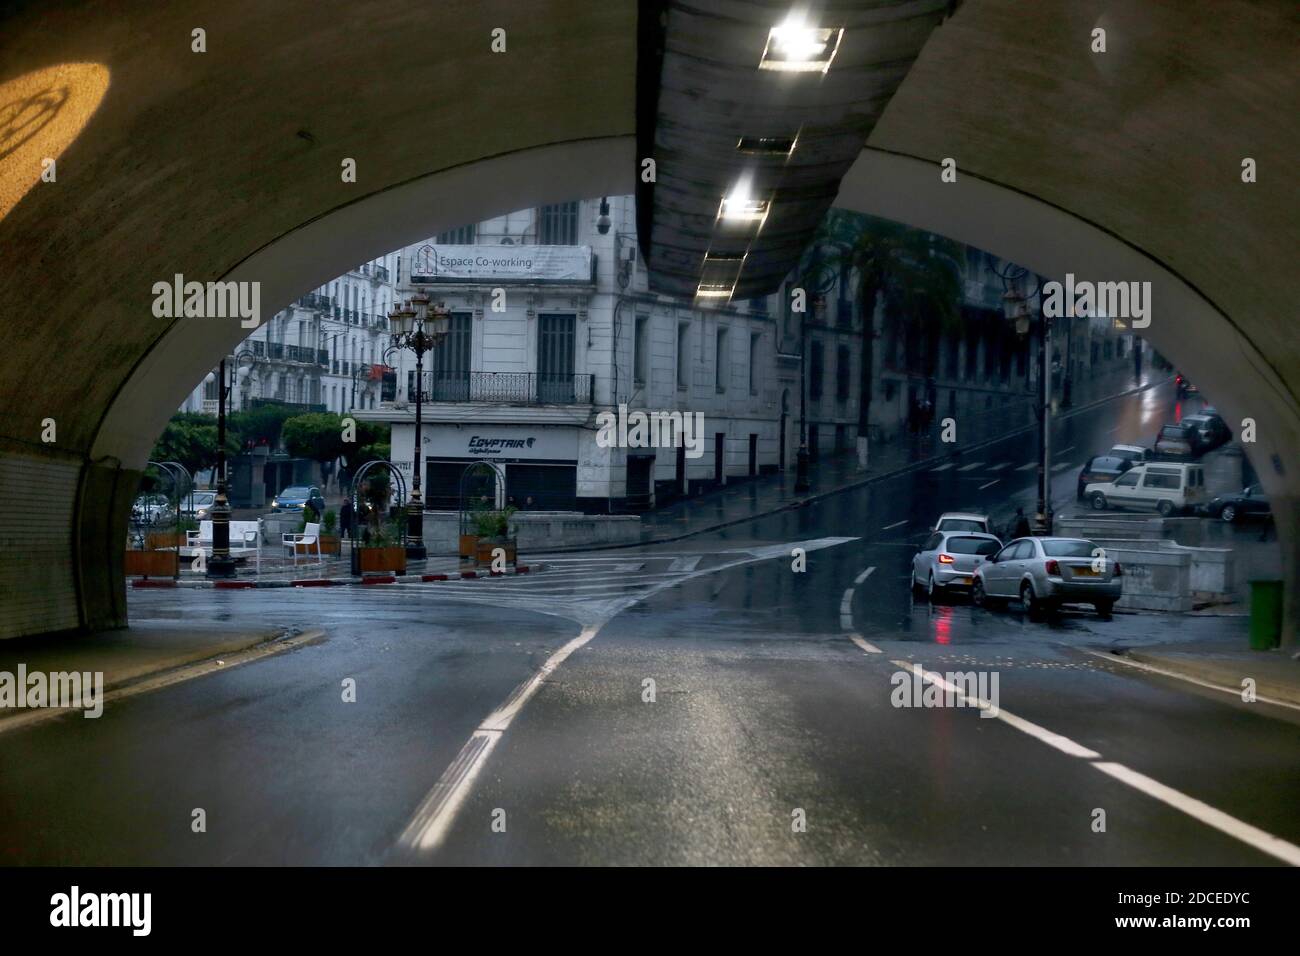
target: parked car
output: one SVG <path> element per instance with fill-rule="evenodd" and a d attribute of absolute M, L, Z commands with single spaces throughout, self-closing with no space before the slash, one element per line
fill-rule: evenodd
<path fill-rule="evenodd" d="M 1142 446 L 1123 444 L 1116 444 L 1106 454 L 1107 456 L 1123 458 L 1133 464 L 1139 463 L 1150 460 L 1153 454 L 1152 450 Z"/>
<path fill-rule="evenodd" d="M 211 510 L 215 503 L 216 492 L 212 491 L 195 491 L 181 498 L 181 511 L 182 517 L 199 521 L 208 520 Z"/>
<path fill-rule="evenodd" d="M 925 592 L 932 603 L 936 603 L 945 595 L 956 589 L 965 590 L 971 586 L 974 569 L 981 559 L 999 551 L 1002 542 L 991 534 L 945 531 L 935 531 L 926 541 L 912 560 L 912 584 L 914 593 Z"/>
<path fill-rule="evenodd" d="M 941 515 L 931 531 L 976 532 L 986 534 L 992 533 L 987 515 L 961 512 L 946 512 Z"/>
<path fill-rule="evenodd" d="M 306 504 L 310 503 L 318 516 L 323 515 L 325 503 L 319 489 L 314 486 L 291 486 L 286 488 L 272 499 L 271 506 L 273 512 L 301 512 Z"/>
<path fill-rule="evenodd" d="M 1189 459 L 1195 456 L 1199 444 L 1193 427 L 1180 423 L 1163 425 L 1157 436 L 1154 445 L 1154 459 Z"/>
<path fill-rule="evenodd" d="M 1082 468 L 1078 477 L 1076 494 L 1077 500 L 1084 500 L 1086 486 L 1091 483 L 1110 482 L 1117 478 L 1133 466 L 1133 460 L 1125 457 L 1108 455 L 1092 457 Z"/>
<path fill-rule="evenodd" d="M 151 525 L 168 521 L 174 512 L 165 496 L 153 494 L 139 496 L 133 504 L 131 520 L 136 524 Z"/>
<path fill-rule="evenodd" d="M 1194 393 L 1199 393 L 1199 388 L 1188 380 L 1183 373 L 1178 372 L 1176 376 L 1176 389 L 1178 397 L 1181 398 Z"/>
<path fill-rule="evenodd" d="M 1164 516 L 1196 509 L 1204 503 L 1206 497 L 1203 469 L 1199 464 L 1168 462 L 1151 462 L 1135 466 L 1113 481 L 1089 484 L 1084 491 L 1093 509 L 1122 508 L 1154 509 Z"/>
<path fill-rule="evenodd" d="M 1119 563 L 1106 557 L 1103 549 L 1086 539 L 1046 537 L 1042 538 L 1027 537 L 1014 540 L 979 564 L 973 574 L 972 599 L 976 605 L 990 608 L 1004 605 L 1008 600 L 1019 599 L 1030 618 L 1038 619 L 1056 611 L 1062 604 L 1091 604 L 1102 617 L 1108 617 L 1122 594 L 1123 569 Z"/>
<path fill-rule="evenodd" d="M 1219 496 L 1210 501 L 1205 507 L 1205 511 L 1209 516 L 1229 523 L 1249 519 L 1268 519 L 1272 517 L 1270 499 L 1258 483 L 1247 487 L 1239 493 Z"/>
<path fill-rule="evenodd" d="M 1198 451 L 1203 452 L 1212 450 L 1231 440 L 1232 435 L 1225 422 L 1219 416 L 1202 413 L 1195 415 L 1183 416 L 1182 424 L 1191 426 L 1195 431 Z"/>

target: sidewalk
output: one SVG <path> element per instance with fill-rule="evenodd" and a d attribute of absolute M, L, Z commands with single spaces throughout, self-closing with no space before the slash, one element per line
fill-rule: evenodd
<path fill-rule="evenodd" d="M 131 686 L 138 686 L 147 679 L 173 671 L 177 679 L 200 673 L 179 670 L 208 661 L 212 670 L 242 662 L 245 657 L 264 649 L 271 652 L 285 639 L 297 636 L 296 631 L 277 627 L 256 628 L 149 621 L 135 624 L 122 630 L 14 639 L 0 642 L 0 673 L 18 675 L 20 665 L 27 674 L 101 673 L 103 692 L 118 695 Z M 0 707 L 0 731 L 63 712 L 56 709 Z"/>
<path fill-rule="evenodd" d="M 1300 664 L 1286 648 L 1267 651 L 1253 651 L 1236 642 L 1216 641 L 1210 642 L 1190 642 L 1131 648 L 1122 655 L 1110 655 L 1174 676 L 1231 691 L 1239 695 L 1247 678 L 1254 681 L 1257 698 L 1265 703 L 1276 702 L 1300 708 Z"/>
<path fill-rule="evenodd" d="M 642 515 L 641 544 L 663 543 L 709 532 L 785 510 L 797 508 L 826 497 L 978 450 L 987 444 L 1036 428 L 1032 405 L 1023 402 L 990 410 L 976 422 L 959 424 L 959 442 L 949 446 L 936 441 L 937 425 L 925 436 L 900 436 L 899 440 L 871 445 L 868 470 L 859 470 L 853 451 L 810 463 L 810 492 L 801 496 L 794 492 L 795 475 L 789 472 L 738 482 L 693 498 L 681 500 Z M 1134 386 L 1131 371 L 1076 386 L 1072 408 L 1057 413 L 1058 422 L 1110 400 L 1171 381 L 1169 373 L 1147 369 L 1140 384 Z"/>

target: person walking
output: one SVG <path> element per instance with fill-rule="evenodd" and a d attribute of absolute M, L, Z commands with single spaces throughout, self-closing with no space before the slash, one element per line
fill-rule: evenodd
<path fill-rule="evenodd" d="M 1031 536 L 1032 530 L 1030 523 L 1025 515 L 1022 507 L 1017 507 L 1012 529 L 1010 534 L 1012 539 Z"/>
<path fill-rule="evenodd" d="M 344 498 L 344 500 L 339 512 L 340 524 L 340 532 L 343 537 L 351 537 L 353 517 L 353 507 L 351 497 Z"/>

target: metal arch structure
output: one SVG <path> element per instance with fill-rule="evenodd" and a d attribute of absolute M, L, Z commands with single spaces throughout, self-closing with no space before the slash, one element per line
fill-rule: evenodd
<path fill-rule="evenodd" d="M 480 459 L 466 465 L 462 472 L 458 485 L 458 517 L 459 533 L 463 535 L 468 533 L 468 513 L 465 507 L 465 484 L 470 475 L 482 467 L 489 469 L 495 478 L 496 491 L 494 495 L 494 508 L 501 509 L 507 500 L 507 481 L 504 469 L 496 462 L 486 459 Z"/>
<path fill-rule="evenodd" d="M 351 573 L 359 574 L 359 556 L 357 548 L 359 518 L 360 490 L 367 474 L 376 467 L 384 468 L 396 478 L 397 502 L 399 514 L 406 499 L 406 480 L 399 470 L 390 461 L 375 459 L 362 465 L 352 478 L 351 500 L 353 508 L 353 516 L 348 532 L 350 547 Z"/>

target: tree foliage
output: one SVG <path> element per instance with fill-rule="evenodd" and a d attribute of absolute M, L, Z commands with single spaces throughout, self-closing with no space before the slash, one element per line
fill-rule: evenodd
<path fill-rule="evenodd" d="M 204 413 L 186 412 L 174 415 L 157 440 L 151 454 L 151 459 L 157 461 L 176 461 L 183 465 L 192 475 L 198 471 L 215 466 L 217 459 L 217 445 L 218 425 L 216 416 Z M 239 446 L 237 437 L 227 428 L 226 455 L 236 454 Z"/>

